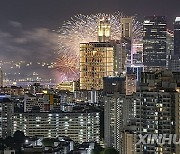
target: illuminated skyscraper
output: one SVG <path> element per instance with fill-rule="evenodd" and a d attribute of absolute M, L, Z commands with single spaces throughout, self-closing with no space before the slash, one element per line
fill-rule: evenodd
<path fill-rule="evenodd" d="M 132 21 L 133 21 L 132 17 L 122 17 L 121 20 L 121 25 L 122 23 L 121 28 L 121 32 L 122 36 L 120 37 L 128 38 L 132 39 Z"/>
<path fill-rule="evenodd" d="M 107 42 L 91 42 L 89 43 L 81 43 L 80 46 L 80 89 L 91 90 L 92 88 L 96 90 L 104 89 L 103 88 L 103 77 L 112 76 L 114 75 L 114 48 L 112 44 Z"/>
<path fill-rule="evenodd" d="M 174 25 L 174 54 L 175 56 L 179 56 L 180 58 L 180 17 L 176 17 Z"/>
<path fill-rule="evenodd" d="M 166 58 L 167 61 L 166 62 L 166 67 L 171 70 L 173 69 L 171 66 L 171 61 L 173 64 L 174 54 L 174 35 L 172 31 L 168 30 L 167 31 L 167 42 L 166 40 L 167 45 L 166 43 L 167 46 L 166 51 L 167 49 Z"/>
<path fill-rule="evenodd" d="M 98 41 L 101 42 L 108 42 L 111 38 L 111 32 L 110 19 L 108 17 L 104 17 L 99 20 L 98 31 Z"/>
<path fill-rule="evenodd" d="M 167 47 L 169 49 L 167 49 L 169 56 L 170 54 L 169 59 L 168 68 L 173 72 L 180 72 L 180 17 L 176 17 L 174 24 L 174 33 L 173 35 L 173 31 L 170 36 L 168 32 L 167 35 L 168 33 L 167 38 L 167 44 L 168 42 Z M 170 38 L 171 35 L 171 40 Z"/>
<path fill-rule="evenodd" d="M 126 55 L 123 55 L 122 49 L 124 44 L 119 41 L 115 41 L 111 40 L 111 35 L 110 20 L 108 17 L 104 17 L 99 20 L 98 27 L 98 42 L 81 43 L 80 46 L 80 89 L 90 90 L 93 89 L 98 90 L 103 89 L 103 77 L 111 77 L 115 75 L 119 75 L 122 71 L 122 67 L 124 67 L 123 63 L 122 62 L 125 56 Z"/>
<path fill-rule="evenodd" d="M 125 69 L 126 56 L 126 52 L 124 51 L 127 51 L 129 49 L 126 43 L 127 43 L 125 39 L 121 39 L 120 41 L 116 41 L 112 40 L 109 42 L 112 44 L 114 51 L 114 75 L 116 76 L 120 76 L 122 74 Z"/>
<path fill-rule="evenodd" d="M 125 68 L 127 64 L 131 64 L 131 40 L 128 38 L 121 38 L 120 45 L 121 43 L 120 48 L 120 55 L 119 53 L 120 59 L 117 61 L 121 64 L 120 65 L 119 67 L 121 72 L 122 74 L 125 70 Z"/>
<path fill-rule="evenodd" d="M 132 60 L 132 55 L 131 50 L 132 52 L 131 48 L 132 44 L 132 26 L 133 18 L 131 17 L 123 17 L 119 20 L 121 20 L 121 36 L 122 50 L 121 48 L 123 54 L 124 53 L 125 55 L 125 59 L 122 59 L 122 63 L 125 62 L 124 66 L 126 64 L 130 64 Z"/>
<path fill-rule="evenodd" d="M 144 36 L 143 39 L 143 63 L 145 67 L 145 69 L 150 70 L 154 70 L 164 68 L 166 67 L 166 31 L 167 27 L 166 22 L 166 18 L 163 16 L 147 16 L 149 17 L 145 17 L 143 25 Z"/>

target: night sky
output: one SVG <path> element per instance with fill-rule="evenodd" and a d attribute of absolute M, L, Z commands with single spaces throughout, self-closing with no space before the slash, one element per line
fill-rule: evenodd
<path fill-rule="evenodd" d="M 53 60 L 56 56 L 57 44 L 57 39 L 58 35 L 52 31 L 53 29 L 57 30 L 60 25 L 65 21 L 69 19 L 73 16 L 80 13 L 85 15 L 99 13 L 113 13 L 119 11 L 126 15 L 136 15 L 141 22 L 143 20 L 143 16 L 148 15 L 163 15 L 167 16 L 168 26 L 172 30 L 174 20 L 176 16 L 180 16 L 180 0 L 0 0 L 0 60 L 10 60 L 45 61 Z"/>
<path fill-rule="evenodd" d="M 103 12 L 108 13 L 112 13 L 116 11 L 124 12 L 124 14 L 131 15 L 137 14 L 141 20 L 144 15 L 163 15 L 167 16 L 169 23 L 173 21 L 176 16 L 180 15 L 180 10 L 179 8 L 180 4 L 180 0 L 12 0 L 4 0 L 3 2 L 1 0 L 0 5 L 0 17 L 2 26 L 6 26 L 6 22 L 11 21 L 16 21 L 21 23 L 27 28 L 35 27 L 39 27 L 56 28 L 63 21 L 68 19 L 72 16 L 79 13 L 86 14 L 96 13 Z"/>

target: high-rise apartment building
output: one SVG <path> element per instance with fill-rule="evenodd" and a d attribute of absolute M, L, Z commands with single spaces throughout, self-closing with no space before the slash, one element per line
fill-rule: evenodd
<path fill-rule="evenodd" d="M 133 132 L 125 131 L 124 130 L 123 137 L 123 151 L 124 153 L 122 154 L 136 154 L 135 147 L 136 141 L 136 137 Z"/>
<path fill-rule="evenodd" d="M 177 112 L 176 117 L 176 135 L 177 133 L 179 137 L 180 135 L 179 136 L 180 133 L 180 117 L 179 119 L 180 115 L 180 109 L 179 104 L 176 104 L 176 114 Z M 179 96 L 179 103 L 180 101 L 180 83 L 178 84 L 177 85 L 176 91 L 178 92 Z M 178 145 L 180 144 L 176 145 L 176 152 L 177 154 L 180 150 L 180 145 Z M 177 75 L 178 77 L 179 79 L 179 75 Z M 177 74 L 179 74 L 178 72 Z"/>
<path fill-rule="evenodd" d="M 123 139 L 124 131 L 125 127 L 130 123 L 131 123 L 131 120 L 134 119 L 135 115 L 135 103 L 136 103 L 135 99 L 135 95 L 127 96 L 124 94 L 120 94 L 122 93 L 114 92 L 116 93 L 108 94 L 104 97 L 104 138 L 105 146 L 108 147 L 113 147 L 118 150 L 120 154 L 124 154 L 125 153 L 125 149 L 123 146 L 125 142 L 126 137 L 124 138 Z"/>
<path fill-rule="evenodd" d="M 60 103 L 64 103 L 62 102 L 67 101 L 62 95 L 64 94 L 60 95 L 62 96 L 58 96 L 51 94 L 41 94 L 43 93 L 36 95 L 29 94 L 25 94 L 24 97 L 24 112 L 31 112 L 35 110 L 37 111 L 37 110 L 41 112 L 48 112 L 54 109 L 60 109 Z M 63 101 L 60 99 L 65 99 L 64 101 Z"/>
<path fill-rule="evenodd" d="M 143 37 L 143 63 L 145 67 L 145 69 L 149 71 L 158 69 L 165 68 L 166 66 L 166 33 L 167 29 L 166 18 L 163 16 L 148 16 L 144 18 L 143 29 L 144 36 Z"/>
<path fill-rule="evenodd" d="M 142 75 L 142 79 L 141 83 L 140 88 L 137 93 L 136 110 L 136 115 L 137 135 L 141 134 L 142 135 L 160 135 L 158 134 L 164 135 L 168 138 L 170 134 L 175 134 L 179 135 L 178 130 L 179 132 L 179 105 L 180 101 L 178 92 L 176 90 L 179 78 L 176 73 L 176 77 L 172 72 L 166 71 L 161 71 L 163 72 L 157 71 L 159 72 L 144 72 Z M 166 153 L 171 154 L 176 152 L 176 146 L 173 142 L 169 143 L 166 140 L 165 144 L 157 144 L 152 142 L 146 138 L 145 143 L 137 144 L 136 150 L 138 154 L 150 153 L 162 153 L 162 154 Z"/>
<path fill-rule="evenodd" d="M 7 96 L 1 95 L 0 98 L 0 136 L 3 138 L 5 138 L 9 136 L 12 136 L 13 132 L 13 119 L 14 111 L 14 107 L 13 103 Z"/>
<path fill-rule="evenodd" d="M 32 137 L 36 135 L 41 136 L 47 138 L 55 138 L 59 136 L 66 136 L 70 137 L 73 141 L 81 143 L 86 142 L 94 141 L 98 143 L 99 143 L 100 139 L 100 113 L 96 111 L 81 111 L 77 112 L 64 112 L 52 113 L 48 112 L 32 113 L 15 113 L 14 118 L 14 132 L 18 130 L 23 131 L 25 135 Z"/>

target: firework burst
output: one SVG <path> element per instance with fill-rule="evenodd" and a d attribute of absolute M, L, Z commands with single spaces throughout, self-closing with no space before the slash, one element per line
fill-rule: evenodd
<path fill-rule="evenodd" d="M 110 18 L 111 30 L 111 39 L 115 40 L 119 40 L 121 37 L 121 17 L 123 17 L 123 13 L 117 12 L 113 14 L 107 14 L 101 13 L 97 14 L 85 15 L 80 14 L 73 17 L 69 20 L 65 22 L 64 23 L 59 29 L 58 31 L 59 35 L 58 46 L 59 44 L 59 49 L 58 54 L 59 52 L 60 56 L 57 60 L 57 64 L 55 67 L 64 78 L 64 80 L 72 80 L 74 76 L 76 79 L 79 69 L 79 49 L 80 43 L 97 41 L 97 28 L 99 19 L 104 16 L 108 16 Z M 138 42 L 143 39 L 142 38 L 142 24 L 136 20 L 136 17 L 133 17 L 133 42 Z"/>
<path fill-rule="evenodd" d="M 59 78 L 60 81 L 64 81 L 75 80 L 79 78 L 79 66 L 77 62 L 78 57 L 76 56 L 74 56 L 66 54 L 60 54 L 59 57 L 56 62 L 54 66 L 55 70 L 59 71 L 58 72 Z"/>

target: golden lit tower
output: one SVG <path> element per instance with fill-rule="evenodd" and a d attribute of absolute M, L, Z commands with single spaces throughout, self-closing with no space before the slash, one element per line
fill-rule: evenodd
<path fill-rule="evenodd" d="M 89 43 L 81 43 L 80 46 L 80 89 L 89 90 L 93 89 L 98 90 L 103 89 L 103 77 L 112 76 L 114 75 L 114 46 L 109 42 L 91 42 Z"/>
<path fill-rule="evenodd" d="M 122 59 L 121 51 L 121 47 L 122 45 L 120 41 L 115 41 L 111 40 L 111 33 L 110 18 L 106 16 L 107 17 L 103 17 L 99 20 L 98 27 L 98 42 L 80 43 L 80 89 L 88 90 L 95 89 L 93 90 L 98 90 L 103 89 L 103 77 L 110 77 L 118 75 L 122 72 L 120 68 L 123 65 L 120 63 L 120 59 Z"/>
<path fill-rule="evenodd" d="M 108 42 L 111 38 L 111 33 L 110 18 L 108 17 L 103 17 L 99 19 L 98 32 L 98 41 L 101 42 Z"/>

